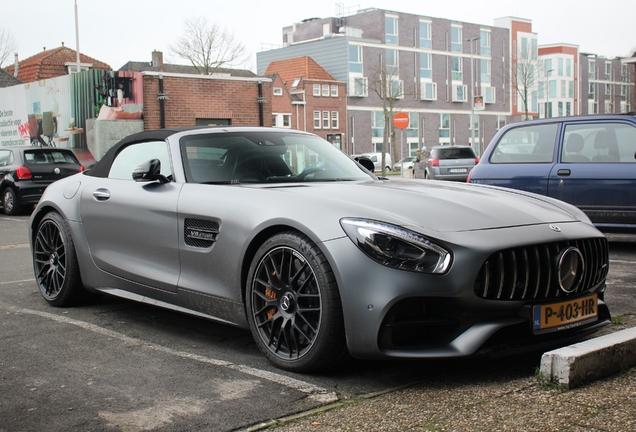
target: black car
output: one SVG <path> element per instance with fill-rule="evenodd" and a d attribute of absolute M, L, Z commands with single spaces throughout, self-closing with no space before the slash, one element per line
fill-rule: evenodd
<path fill-rule="evenodd" d="M 22 146 L 0 148 L 0 190 L 4 212 L 8 215 L 15 215 L 20 213 L 25 205 L 33 205 L 37 203 L 48 185 L 55 181 L 73 174 L 84 171 L 84 168 L 71 150 L 48 147 Z"/>

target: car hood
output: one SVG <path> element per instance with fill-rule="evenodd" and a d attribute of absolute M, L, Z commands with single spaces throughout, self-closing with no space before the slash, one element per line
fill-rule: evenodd
<path fill-rule="evenodd" d="M 307 199 L 306 205 L 320 206 L 322 215 L 334 211 L 345 217 L 359 217 L 376 219 L 407 226 L 421 227 L 427 230 L 442 232 L 455 232 L 552 223 L 588 221 L 581 211 L 568 204 L 546 197 L 516 190 L 461 183 L 424 180 L 377 180 L 379 181 L 340 183 L 307 183 L 276 188 L 287 193 L 300 195 L 295 202 L 300 205 Z"/>

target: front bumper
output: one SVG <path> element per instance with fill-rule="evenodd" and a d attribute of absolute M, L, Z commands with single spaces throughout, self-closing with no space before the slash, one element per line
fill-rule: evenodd
<path fill-rule="evenodd" d="M 334 269 L 340 290 L 349 351 L 356 358 L 428 358 L 459 357 L 493 353 L 511 352 L 561 346 L 586 336 L 610 322 L 610 313 L 603 301 L 604 280 L 594 286 L 599 297 L 598 308 L 598 319 L 569 329 L 546 334 L 534 335 L 532 328 L 532 317 L 527 314 L 528 308 L 541 302 L 530 300 L 515 300 L 505 301 L 480 298 L 474 293 L 475 282 L 483 263 L 496 251 L 520 245 L 564 241 L 564 233 L 549 232 L 542 226 L 508 228 L 494 231 L 480 231 L 444 234 L 446 247 L 453 251 L 455 261 L 446 275 L 430 275 L 391 269 L 368 259 L 347 237 L 323 243 L 326 252 Z M 596 238 L 600 234 L 591 226 L 584 223 L 573 223 L 563 230 L 574 238 Z"/>

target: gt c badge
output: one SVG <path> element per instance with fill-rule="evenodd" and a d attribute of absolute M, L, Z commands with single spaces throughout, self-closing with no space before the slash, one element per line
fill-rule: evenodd
<path fill-rule="evenodd" d="M 558 226 L 554 225 L 549 225 L 549 228 L 554 231 L 557 232 L 561 232 L 561 230 Z"/>

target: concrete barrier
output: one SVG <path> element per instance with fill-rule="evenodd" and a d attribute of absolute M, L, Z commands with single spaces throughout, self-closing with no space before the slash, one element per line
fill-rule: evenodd
<path fill-rule="evenodd" d="M 541 360 L 540 371 L 546 379 L 569 388 L 574 388 L 590 381 L 636 366 L 636 327 L 633 327 L 552 351 L 544 353 Z"/>

